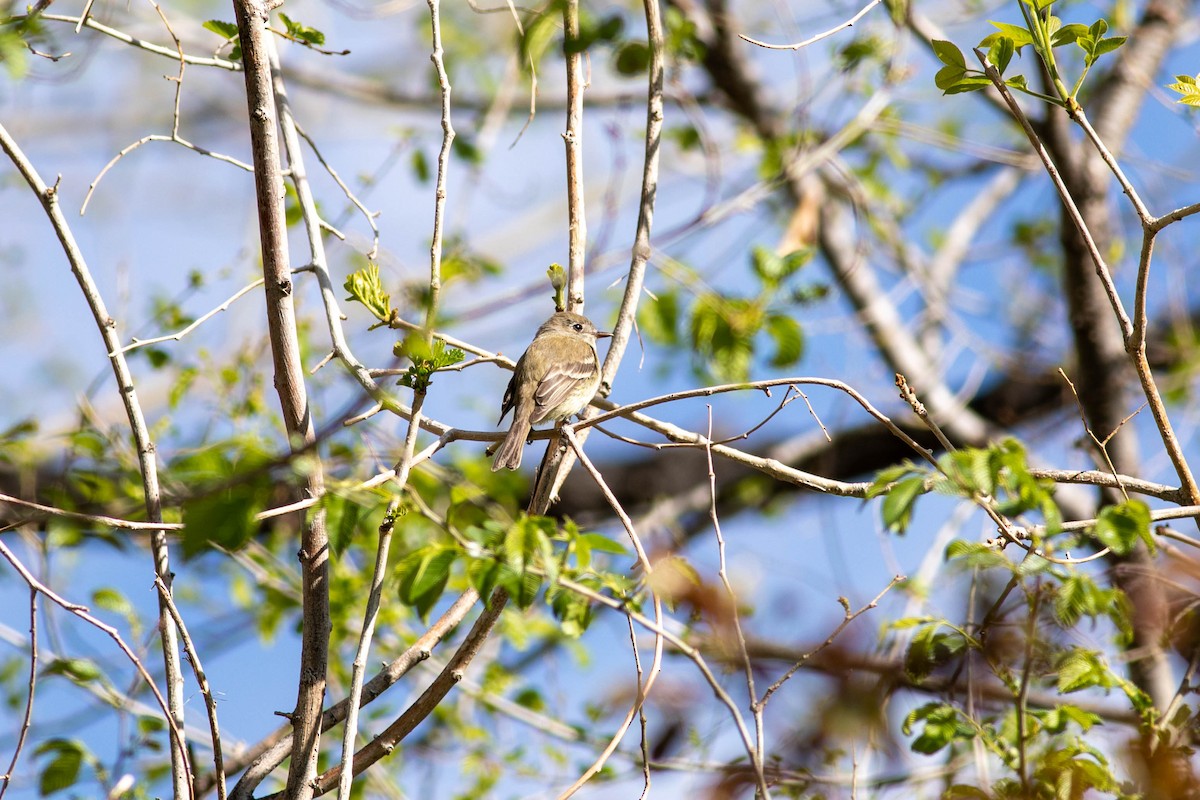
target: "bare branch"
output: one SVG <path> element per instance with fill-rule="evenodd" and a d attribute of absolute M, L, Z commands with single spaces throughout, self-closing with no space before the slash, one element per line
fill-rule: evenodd
<path fill-rule="evenodd" d="M 0 799 L 2 799 L 8 788 L 30 729 L 37 678 L 38 652 L 37 627 L 38 591 L 31 585 L 30 590 L 30 664 L 27 697 L 23 716 L 12 758 L 6 771 L 0 778 Z"/>
<path fill-rule="evenodd" d="M 0 124 L 0 146 L 20 172 L 45 209 L 99 330 L 113 370 L 136 448 L 147 516 L 151 523 L 159 523 L 159 528 L 150 532 L 155 574 L 170 588 L 173 579 L 162 519 L 162 514 L 155 445 L 151 438 L 126 359 L 118 350 L 120 345 L 115 321 L 110 315 L 59 205 L 57 187 L 48 187 L 5 128 Z M 176 630 L 164 603 L 159 599 L 159 626 L 164 662 L 172 737 L 171 757 L 173 789 L 176 800 L 192 793 L 191 773 L 185 755 L 186 741 L 177 737 L 184 728 L 184 708 L 182 676 Z"/>
<path fill-rule="evenodd" d="M 181 615 L 166 584 L 156 575 L 155 583 L 160 597 L 167 607 L 178 629 L 186 654 L 191 662 L 196 680 L 204 699 L 211 732 L 217 796 L 219 800 L 226 800 L 224 757 L 220 734 L 215 700 L 196 649 Z"/>
<path fill-rule="evenodd" d="M 156 699 L 171 733 L 172 749 L 176 751 L 181 762 L 187 791 L 183 796 L 194 798 L 190 760 L 184 747 L 183 733 L 176 725 L 174 714 L 146 668 L 114 627 L 108 625 L 91 615 L 86 607 L 66 600 L 38 580 L 7 546 L 4 541 L 0 539 L 0 555 L 8 561 L 32 590 L 41 593 L 54 603 L 109 636 L 134 666 Z"/>
<path fill-rule="evenodd" d="M 566 310 L 584 314 L 585 292 L 585 259 L 587 236 L 582 154 L 584 81 L 582 65 L 583 53 L 575 46 L 580 35 L 579 0 L 564 0 L 563 7 L 567 97 L 566 127 L 563 137 L 565 144 L 568 212 L 569 256 Z"/>
<path fill-rule="evenodd" d="M 301 365 L 286 233 L 278 126 L 279 120 L 271 65 L 274 40 L 266 33 L 267 9 L 262 0 L 234 0 L 244 64 L 269 330 L 276 386 L 291 449 L 305 449 L 315 442 L 315 427 Z M 312 798 L 312 780 L 316 773 L 320 734 L 320 720 L 327 678 L 328 642 L 330 628 L 328 570 L 329 549 L 324 511 L 319 508 L 301 521 L 300 555 L 303 593 L 303 617 L 297 704 L 291 720 L 295 730 L 292 758 L 288 774 L 288 795 L 295 800 Z M 313 498 L 324 493 L 324 478 L 320 459 L 314 459 L 305 478 L 304 493 Z"/>
<path fill-rule="evenodd" d="M 852 26 L 861 19 L 873 8 L 881 2 L 881 0 L 872 0 L 848 20 L 830 29 L 815 35 L 805 40 L 791 44 L 771 44 L 757 40 L 743 34 L 737 35 L 746 42 L 768 49 L 777 50 L 799 50 L 816 42 L 834 35 Z"/>

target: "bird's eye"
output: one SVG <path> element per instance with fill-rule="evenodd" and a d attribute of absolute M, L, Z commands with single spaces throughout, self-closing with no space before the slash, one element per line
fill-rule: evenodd
<path fill-rule="evenodd" d="M 572 326 L 574 330 L 578 332 L 582 332 L 584 326 L 580 323 L 574 323 Z"/>

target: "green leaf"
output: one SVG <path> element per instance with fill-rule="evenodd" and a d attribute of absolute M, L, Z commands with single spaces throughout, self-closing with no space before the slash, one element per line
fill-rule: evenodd
<path fill-rule="evenodd" d="M 322 498 L 321 505 L 326 513 L 326 525 L 329 535 L 331 551 L 336 556 L 340 556 L 352 543 L 360 521 L 366 512 L 366 507 L 347 496 L 331 491 Z"/>
<path fill-rule="evenodd" d="M 428 545 L 404 557 L 395 570 L 399 584 L 399 597 L 402 602 L 414 608 L 422 619 L 426 619 L 430 611 L 441 596 L 448 581 L 450 569 L 459 554 L 457 550 L 443 545 Z"/>
<path fill-rule="evenodd" d="M 882 521 L 887 529 L 896 533 L 903 534 L 911 521 L 913 508 L 916 500 L 925 490 L 925 479 L 921 476 L 913 476 L 897 482 L 887 494 L 882 505 Z"/>
<path fill-rule="evenodd" d="M 603 552 L 621 556 L 632 556 L 631 551 L 621 543 L 606 535 L 598 533 L 586 533 L 580 535 L 579 540 L 586 541 L 591 550 Z"/>
<path fill-rule="evenodd" d="M 285 14 L 280 12 L 278 17 L 284 22 L 287 32 L 292 36 L 302 41 L 312 45 L 320 46 L 325 43 L 325 34 L 319 30 L 294 21 Z"/>
<path fill-rule="evenodd" d="M 523 574 L 531 567 L 544 565 L 546 561 L 553 560 L 549 533 L 555 523 L 547 518 L 522 516 L 508 529 L 501 547 L 505 562 L 517 572 Z"/>
<path fill-rule="evenodd" d="M 95 606 L 120 615 L 126 619 L 136 619 L 136 610 L 127 597 L 117 590 L 109 587 L 102 587 L 94 591 L 92 595 L 92 602 Z"/>
<path fill-rule="evenodd" d="M 808 263 L 813 258 L 813 252 L 811 248 L 802 248 L 783 255 L 776 254 L 772 249 L 756 245 L 751 252 L 751 267 L 766 289 L 773 289 Z"/>
<path fill-rule="evenodd" d="M 80 769 L 86 756 L 90 755 L 84 744 L 78 740 L 57 738 L 46 741 L 36 748 L 35 755 L 54 754 L 54 758 L 42 768 L 39 784 L 39 795 L 46 796 L 73 786 L 78 780 Z"/>
<path fill-rule="evenodd" d="M 966 70 L 962 67 L 954 65 L 942 67 L 935 75 L 935 85 L 940 89 L 947 92 L 966 77 Z"/>
<path fill-rule="evenodd" d="M 944 91 L 945 96 L 982 90 L 991 86 L 991 80 L 985 76 L 979 75 L 969 75 L 960 79 L 953 85 Z"/>
<path fill-rule="evenodd" d="M 981 46 L 990 46 L 992 42 L 992 37 L 1001 36 L 1011 39 L 1018 51 L 1023 47 L 1033 43 L 1033 39 L 1029 30 L 1021 26 L 1003 22 L 989 21 L 989 24 L 998 29 L 999 34 L 993 34 L 982 41 Z"/>
<path fill-rule="evenodd" d="M 668 345 L 678 344 L 679 340 L 678 332 L 680 315 L 678 292 L 672 290 L 658 293 L 657 298 L 640 304 L 637 317 L 639 329 L 652 341 Z"/>
<path fill-rule="evenodd" d="M 780 314 L 776 314 L 768 317 L 766 325 L 767 332 L 773 340 L 776 348 L 770 362 L 772 367 L 783 368 L 791 366 L 798 362 L 803 354 L 804 344 L 803 332 L 799 324 L 793 318 Z"/>
<path fill-rule="evenodd" d="M 591 601 L 575 592 L 552 586 L 547 592 L 547 599 L 550 603 L 555 617 L 560 621 L 563 633 L 572 638 L 577 638 L 585 632 L 592 619 L 592 612 Z"/>
<path fill-rule="evenodd" d="M 182 509 L 182 547 L 185 558 L 196 556 L 210 546 L 215 546 L 225 550 L 236 551 L 245 545 L 260 527 L 255 517 L 258 511 L 265 507 L 268 496 L 255 482 L 246 482 L 215 492 L 198 496 L 184 501 Z"/>
<path fill-rule="evenodd" d="M 900 464 L 885 468 L 878 473 L 866 493 L 864 499 L 868 500 L 883 494 L 891 488 L 892 484 L 904 477 L 920 471 L 911 462 L 907 461 Z"/>
<path fill-rule="evenodd" d="M 1127 37 L 1120 36 L 1102 39 L 1096 42 L 1095 46 L 1092 51 L 1091 63 L 1104 55 L 1114 51 L 1123 45 L 1127 41 Z"/>
<path fill-rule="evenodd" d="M 427 391 L 434 373 L 461 362 L 466 356 L 459 348 L 447 348 L 445 341 L 441 339 L 435 339 L 429 342 L 418 332 L 414 331 L 393 348 L 395 356 L 409 359 L 412 363 L 398 381 L 399 384 L 421 392 Z"/>
<path fill-rule="evenodd" d="M 923 625 L 913 636 L 905 655 L 905 671 L 909 677 L 918 682 L 922 681 L 936 669 L 956 657 L 965 647 L 966 643 L 962 636 L 955 631 L 942 630 L 937 622 Z"/>
<path fill-rule="evenodd" d="M 239 34 L 238 26 L 234 23 L 217 20 L 208 20 L 203 23 L 202 27 L 205 29 L 215 33 L 227 40 L 235 39 Z"/>
<path fill-rule="evenodd" d="M 494 589 L 498 586 L 507 586 L 515 584 L 517 576 L 510 567 L 494 559 L 488 558 L 473 559 L 468 563 L 467 572 L 468 581 L 488 604 Z"/>
<path fill-rule="evenodd" d="M 1076 648 L 1068 653 L 1057 665 L 1057 687 L 1059 692 L 1064 694 L 1098 686 L 1107 688 L 1113 685 L 1112 677 L 1097 652 Z"/>
<path fill-rule="evenodd" d="M 431 174 L 428 160 L 423 150 L 419 148 L 415 148 L 410 157 L 410 163 L 414 176 L 418 182 L 426 183 L 430 180 Z"/>
<path fill-rule="evenodd" d="M 1097 724 L 1103 724 L 1103 718 L 1097 714 L 1069 704 L 1063 704 L 1045 712 L 1040 716 L 1042 723 L 1049 732 L 1058 734 L 1066 731 L 1069 723 L 1074 723 L 1085 733 Z"/>
<path fill-rule="evenodd" d="M 570 38 L 564 38 L 563 49 L 565 53 L 582 53 L 598 43 L 615 41 L 624 29 L 624 18 L 619 14 L 615 13 L 599 18 L 586 13 L 581 15 L 578 35 Z"/>
<path fill-rule="evenodd" d="M 646 74 L 649 68 L 650 58 L 650 49 L 647 43 L 641 40 L 633 40 L 625 42 L 617 48 L 613 55 L 613 66 L 617 73 L 628 77 Z"/>
<path fill-rule="evenodd" d="M 765 310 L 762 302 L 745 298 L 723 296 L 714 292 L 706 292 L 699 297 L 693 309 L 690 327 L 691 345 L 695 357 L 703 362 L 717 379 L 729 382 L 743 381 L 747 379 L 754 350 L 754 340 L 765 322 Z"/>
<path fill-rule="evenodd" d="M 988 59 L 997 69 L 1002 75 L 1007 68 L 1015 51 L 1015 44 L 1012 38 L 1005 36 L 997 36 L 988 51 Z"/>
<path fill-rule="evenodd" d="M 1089 29 L 1085 26 L 1079 23 L 1071 23 L 1060 28 L 1053 36 L 1051 42 L 1052 47 L 1058 47 L 1067 44 L 1080 42 L 1081 37 L 1088 38 L 1089 33 Z"/>
<path fill-rule="evenodd" d="M 936 56 L 943 64 L 965 70 L 966 66 L 966 61 L 960 49 L 954 44 L 948 41 L 942 40 L 933 40 L 931 44 Z"/>
<path fill-rule="evenodd" d="M 484 153 L 471 137 L 464 133 L 455 137 L 452 143 L 452 153 L 466 163 L 475 166 L 481 165 L 484 157 Z"/>
<path fill-rule="evenodd" d="M 383 290 L 378 264 L 371 263 L 367 266 L 352 273 L 345 279 L 344 288 L 349 294 L 348 301 L 356 301 L 362 304 L 377 318 L 382 321 L 388 321 L 391 317 L 390 294 Z"/>
<path fill-rule="evenodd" d="M 91 683 L 100 680 L 103 676 L 103 672 L 95 662 L 86 658 L 73 658 L 67 659 L 59 658 L 52 661 L 42 669 L 41 674 L 45 676 L 52 675 L 60 675 L 66 677 L 73 682 L 81 685 Z"/>
<path fill-rule="evenodd" d="M 1094 39 L 1098 41 L 1103 38 L 1109 29 L 1107 21 L 1102 18 L 1094 22 L 1087 30 L 1089 35 Z"/>
<path fill-rule="evenodd" d="M 522 66 L 527 67 L 531 64 L 536 65 L 540 63 L 561 23 L 561 17 L 551 11 L 537 16 L 525 26 L 525 32 L 520 44 Z"/>
<path fill-rule="evenodd" d="M 911 744 L 911 749 L 916 752 L 928 755 L 938 752 L 957 740 L 971 740 L 976 734 L 975 729 L 962 719 L 953 707 L 946 703 L 930 702 L 916 709 L 907 716 L 902 726 L 902 732 L 906 735 L 912 735 L 914 724 L 918 722 L 923 723 L 921 732 Z"/>
<path fill-rule="evenodd" d="M 962 560 L 967 567 L 986 569 L 993 568 L 1004 568 L 1012 572 L 1016 567 L 1006 554 L 981 542 L 970 542 L 962 540 L 952 540 L 945 549 L 944 557 L 947 561 L 956 560 Z"/>
<path fill-rule="evenodd" d="M 1145 542 L 1153 553 L 1154 545 L 1149 529 L 1151 518 L 1150 510 L 1143 501 L 1134 499 L 1118 505 L 1105 507 L 1098 516 L 1093 533 L 1100 542 L 1111 549 L 1116 555 L 1125 555 L 1133 551 L 1139 541 Z"/>

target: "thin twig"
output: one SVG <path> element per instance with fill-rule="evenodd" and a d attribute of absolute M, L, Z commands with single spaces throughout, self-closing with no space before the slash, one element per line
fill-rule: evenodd
<path fill-rule="evenodd" d="M 323 156 L 315 142 L 299 124 L 293 120 L 297 132 L 309 146 L 318 161 L 343 192 L 351 204 L 363 215 L 372 231 L 372 246 L 366 254 L 367 260 L 374 260 L 378 253 L 380 235 L 376 220 L 380 212 L 370 212 L 363 203 L 344 181 L 336 170 Z"/>
<path fill-rule="evenodd" d="M 755 723 L 756 748 L 757 758 L 753 764 L 759 784 L 765 785 L 765 776 L 762 772 L 765 761 L 765 738 L 763 705 L 758 702 L 753 670 L 741 622 L 737 596 L 729 579 L 726 560 L 726 547 L 718 516 L 716 478 L 711 444 L 707 444 L 705 449 L 710 500 L 709 513 L 718 547 L 718 575 L 727 594 L 739 652 L 743 666 L 752 715 Z M 711 443 L 713 422 L 711 403 L 707 407 L 707 438 Z"/>
<path fill-rule="evenodd" d="M 388 553 L 399 502 L 398 497 L 391 501 L 378 531 L 378 545 L 369 595 L 359 642 L 352 667 L 352 678 L 347 716 L 344 728 L 341 763 L 342 772 L 339 781 L 338 800 L 349 800 L 353 776 L 351 766 L 355 748 L 359 704 L 368 655 L 380 604 L 384 578 L 387 572 Z M 414 398 L 413 409 L 395 479 L 397 491 L 403 491 L 407 484 L 418 434 L 421 412 L 426 395 L 425 391 L 417 391 Z"/>
<path fill-rule="evenodd" d="M 402 740 L 441 703 L 448 692 L 461 680 L 466 668 L 475 657 L 491 632 L 507 602 L 508 596 L 504 590 L 498 589 L 469 632 L 461 645 L 435 680 L 405 711 L 371 742 L 356 753 L 353 762 L 353 772 L 357 775 L 393 751 L 398 743 Z M 313 782 L 313 796 L 324 794 L 339 784 L 341 769 L 340 763 L 318 777 Z M 262 800 L 283 800 L 291 795 L 281 793 L 268 796 Z"/>
<path fill-rule="evenodd" d="M 110 314 L 58 202 L 58 184 L 49 188 L 4 126 L 0 123 L 0 146 L 17 168 L 40 201 L 56 233 L 72 271 L 91 311 L 107 352 L 112 353 L 120 347 L 115 320 Z M 155 572 L 169 587 L 173 579 L 162 518 L 161 500 L 155 447 L 136 392 L 131 371 L 123 354 L 116 353 L 109 358 L 136 449 L 147 517 L 160 527 L 151 530 L 151 549 Z M 164 603 L 159 601 L 159 626 L 165 673 L 172 737 L 179 735 L 184 728 L 183 683 L 176 630 Z M 176 800 L 192 793 L 191 773 L 186 757 L 186 739 L 173 740 L 170 750 L 173 791 Z"/>
<path fill-rule="evenodd" d="M 639 678 L 638 690 L 634 703 L 606 747 L 596 759 L 573 784 L 558 795 L 558 800 L 565 800 L 572 796 L 603 768 L 608 759 L 617 748 L 634 719 L 641 714 L 646 698 L 660 671 L 663 647 L 663 637 L 656 633 L 654 655 L 648 678 L 643 683 L 639 664 L 638 669 Z M 587 456 L 570 426 L 563 424 L 562 434 L 587 472 L 603 493 L 608 503 L 623 525 L 634 547 L 640 565 L 646 577 L 653 573 L 653 567 L 632 522 L 599 472 Z M 660 629 L 663 623 L 661 598 L 651 589 L 656 624 Z"/>
<path fill-rule="evenodd" d="M 765 706 L 773 694 L 777 691 L 801 668 L 815 655 L 831 645 L 847 626 L 864 613 L 877 607 L 878 603 L 889 591 L 902 582 L 906 580 L 905 576 L 898 575 L 893 577 L 889 584 L 868 603 L 855 611 L 851 612 L 848 601 L 840 596 L 839 603 L 844 611 L 844 618 L 828 637 L 813 649 L 802 654 L 796 659 L 791 667 L 765 690 L 762 697 L 757 703 L 761 706 Z"/>
<path fill-rule="evenodd" d="M 461 623 L 480 598 L 474 589 L 468 589 L 456 599 L 437 621 L 430 626 L 411 646 L 381 669 L 373 678 L 364 685 L 360 705 L 364 706 L 376 699 L 410 672 L 413 667 L 429 658 L 434 648 Z M 291 724 L 284 724 L 241 756 L 229 760 L 228 765 L 231 772 L 247 769 L 231 793 L 230 800 L 249 800 L 260 782 L 290 755 L 292 730 Z M 347 718 L 350 704 L 347 697 L 323 711 L 320 727 L 323 733 Z M 198 783 L 202 791 L 206 784 L 202 781 Z"/>
<path fill-rule="evenodd" d="M 87 18 L 63 15 L 41 14 L 36 18 L 44 20 L 74 24 L 82 23 L 86 27 L 148 52 L 174 59 L 178 57 L 176 50 L 142 40 L 98 22 L 91 17 Z M 239 71 L 243 68 L 239 62 L 226 59 L 184 55 L 186 63 L 199 66 L 215 67 L 231 71 Z M 29 17 L 17 16 L 9 18 L 15 22 Z"/>
<path fill-rule="evenodd" d="M 124 157 L 134 150 L 149 142 L 165 142 L 174 143 L 194 152 L 232 165 L 249 172 L 253 172 L 253 166 L 237 159 L 199 146 L 177 135 L 152 134 L 143 137 L 122 149 L 108 162 L 91 182 L 80 210 L 81 215 L 85 214 L 91 198 L 103 177 Z"/>
<path fill-rule="evenodd" d="M 254 289 L 262 285 L 264 279 L 260 278 L 241 288 L 221 304 L 201 316 L 185 327 L 174 333 L 147 339 L 131 338 L 131 343 L 110 354 L 110 356 L 131 351 L 131 350 L 168 341 L 179 341 L 215 315 L 227 310 L 233 302 L 237 300 Z"/>
<path fill-rule="evenodd" d="M 430 250 L 430 268 L 429 295 L 425 321 L 425 337 L 430 338 L 435 325 L 440 305 L 441 291 L 441 266 L 444 211 L 447 193 L 446 182 L 450 153 L 455 134 L 451 119 L 451 87 L 445 67 L 442 40 L 440 12 L 440 0 L 427 0 L 431 16 L 432 47 L 431 60 L 435 67 L 441 95 L 441 122 L 443 136 L 438 158 L 433 229 Z"/>
<path fill-rule="evenodd" d="M 752 762 L 756 759 L 755 746 L 739 708 L 714 674 L 700 651 L 664 627 L 629 607 L 627 603 L 600 593 L 584 585 L 561 576 L 558 580 L 560 585 L 582 596 L 625 615 L 650 632 L 662 636 L 663 640 L 693 662 L 717 699 L 727 710 L 734 723 L 745 752 Z M 769 800 L 770 795 L 766 792 L 763 796 Z M 766 787 L 759 787 L 760 793 Z"/>
<path fill-rule="evenodd" d="M 27 698 L 23 717 L 12 758 L 6 771 L 0 778 L 0 799 L 2 799 L 9 786 L 31 725 L 32 712 L 37 678 L 38 652 L 37 627 L 38 590 L 30 585 L 30 665 Z"/>
<path fill-rule="evenodd" d="M 162 579 L 156 576 L 155 583 L 160 597 L 165 604 L 177 627 L 186 653 L 191 662 L 196 680 L 204 699 L 211 732 L 213 750 L 214 772 L 216 779 L 216 790 L 219 800 L 225 800 L 226 794 L 224 756 L 220 735 L 215 700 L 196 649 L 170 591 Z"/>
<path fill-rule="evenodd" d="M 821 40 L 829 37 L 847 28 L 851 27 L 862 18 L 874 7 L 879 4 L 882 0 L 872 0 L 850 19 L 832 28 L 807 39 L 793 44 L 771 44 L 754 39 L 743 34 L 737 35 L 746 42 L 768 49 L 777 50 L 799 50 Z"/>
<path fill-rule="evenodd" d="M 399 504 L 398 495 L 389 504 L 378 530 L 378 542 L 369 595 L 358 645 L 352 665 L 352 677 L 343 736 L 341 761 L 342 773 L 338 786 L 338 800 L 349 800 L 353 777 L 349 767 L 354 754 L 358 725 L 358 714 L 368 656 L 380 605 L 383 579 L 387 569 L 387 558 Z M 412 446 L 406 443 L 406 462 L 411 460 Z M 417 430 L 416 424 L 410 424 L 409 432 Z M 415 442 L 415 435 L 407 437 Z"/>
<path fill-rule="evenodd" d="M 1085 433 L 1095 446 L 1110 474 L 1117 480 L 1119 488 L 1125 500 L 1129 501 L 1129 496 L 1124 486 L 1120 483 L 1120 479 L 1107 449 L 1107 443 L 1117 432 L 1123 424 L 1133 417 L 1137 412 L 1126 417 L 1119 426 L 1101 441 L 1092 430 L 1088 423 L 1085 411 L 1075 386 L 1063 369 L 1059 367 L 1058 372 L 1069 387 L 1076 404 Z"/>
<path fill-rule="evenodd" d="M 165 699 L 147 669 L 115 628 L 106 624 L 90 614 L 86 607 L 66 600 L 38 580 L 0 538 L 0 555 L 8 561 L 32 590 L 44 595 L 52 602 L 91 625 L 112 638 L 124 655 L 129 659 L 156 699 L 171 733 L 172 749 L 176 751 L 182 765 L 188 792 L 185 796 L 194 798 L 190 760 L 183 745 L 185 740 Z"/>

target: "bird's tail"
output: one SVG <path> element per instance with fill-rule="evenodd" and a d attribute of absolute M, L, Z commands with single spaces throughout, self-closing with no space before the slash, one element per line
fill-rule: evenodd
<path fill-rule="evenodd" d="M 526 440 L 530 430 L 530 425 L 518 418 L 514 420 L 504 439 L 497 450 L 493 461 L 492 472 L 502 469 L 517 470 L 520 465 Z"/>

